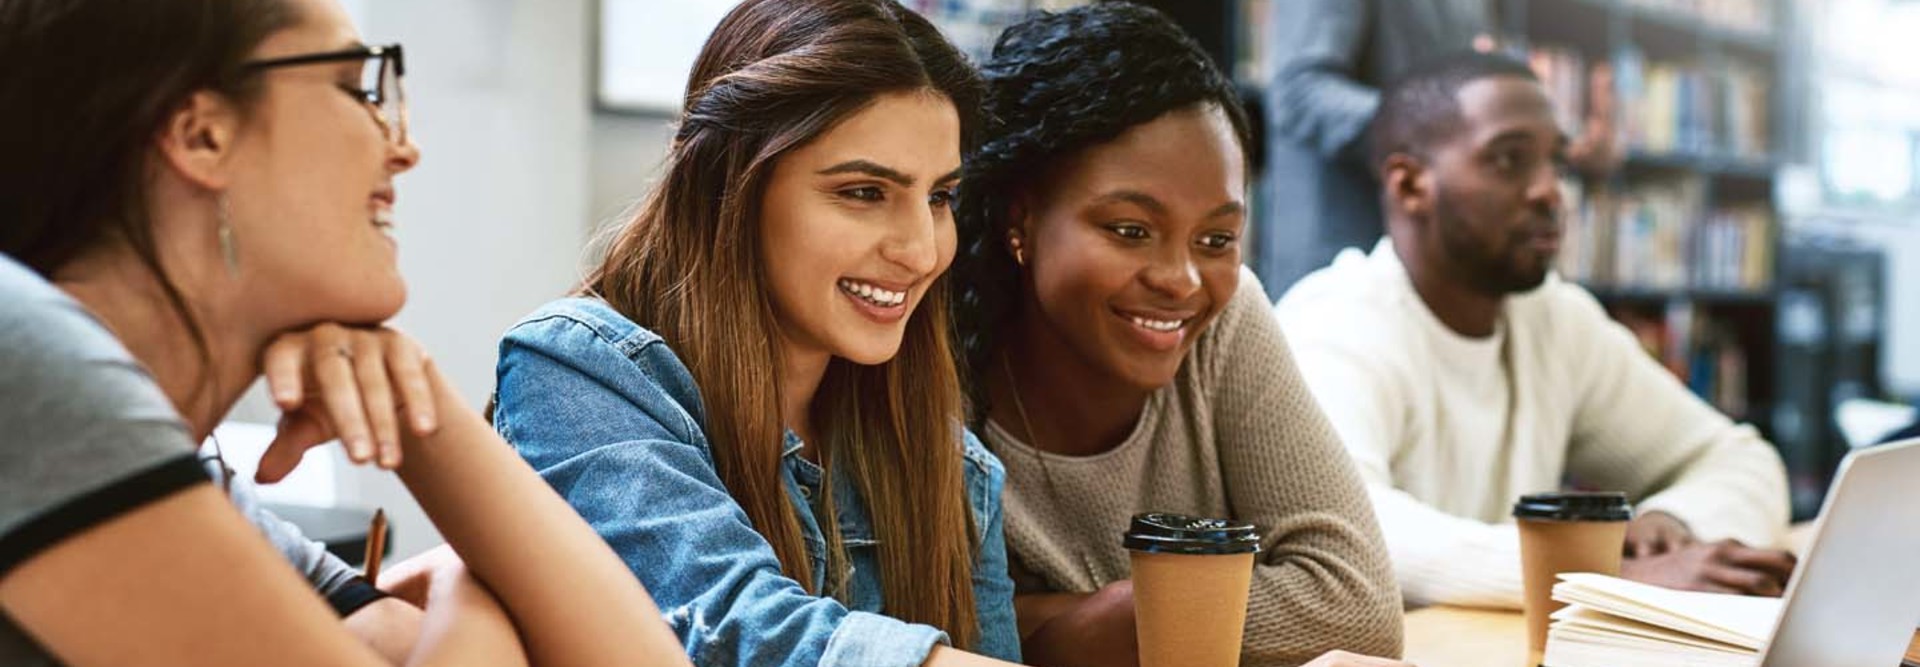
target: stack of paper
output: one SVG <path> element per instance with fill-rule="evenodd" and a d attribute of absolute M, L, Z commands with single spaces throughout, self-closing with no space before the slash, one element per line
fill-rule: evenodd
<path fill-rule="evenodd" d="M 1656 665 L 1682 667 L 1756 667 L 1783 607 L 1780 599 L 1678 591 L 1596 574 L 1579 573 L 1561 575 L 1552 598 L 1569 605 L 1553 615 L 1544 661 L 1548 667 L 1620 667 L 1624 665 Z"/>

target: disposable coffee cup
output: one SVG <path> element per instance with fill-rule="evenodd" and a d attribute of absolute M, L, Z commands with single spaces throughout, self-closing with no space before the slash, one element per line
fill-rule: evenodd
<path fill-rule="evenodd" d="M 1122 545 L 1130 550 L 1140 667 L 1238 667 L 1254 559 L 1261 541 L 1255 526 L 1231 521 L 1161 513 L 1134 515 Z"/>
<path fill-rule="evenodd" d="M 1520 540 L 1525 595 L 1524 608 L 1528 631 L 1529 667 L 1541 664 L 1552 613 L 1564 606 L 1551 600 L 1552 588 L 1562 573 L 1587 572 L 1617 576 L 1620 570 L 1627 525 L 1633 513 L 1625 494 L 1616 492 L 1536 493 L 1521 497 L 1513 509 Z"/>

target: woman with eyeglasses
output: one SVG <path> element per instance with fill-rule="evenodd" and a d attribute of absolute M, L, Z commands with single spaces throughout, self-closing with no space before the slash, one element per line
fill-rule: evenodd
<path fill-rule="evenodd" d="M 604 260 L 575 297 L 547 304 L 508 331 L 501 347 L 494 425 L 598 530 L 660 601 L 695 663 L 714 667 L 900 667 L 1004 664 L 1019 657 L 1001 533 L 1001 465 L 963 429 L 962 399 L 949 344 L 944 273 L 956 247 L 951 203 L 980 90 L 975 72 L 926 20 L 890 0 L 746 0 L 721 20 L 696 61 L 662 177 L 632 219 L 613 233 Z"/>
<path fill-rule="evenodd" d="M 395 264 L 393 179 L 420 159 L 406 132 L 399 47 L 364 47 L 335 0 L 0 0 L 0 165 L 0 443 L 0 665 L 541 665 L 687 664 L 658 610 L 615 554 L 457 395 L 411 339 L 378 325 L 399 310 L 406 293 Z M 274 482 L 296 466 L 304 450 L 339 437 L 352 460 L 396 471 L 459 556 L 441 549 L 391 570 L 380 592 L 288 525 L 261 511 L 245 482 L 205 469 L 194 452 L 239 395 L 263 373 L 284 415 L 257 479 Z"/>

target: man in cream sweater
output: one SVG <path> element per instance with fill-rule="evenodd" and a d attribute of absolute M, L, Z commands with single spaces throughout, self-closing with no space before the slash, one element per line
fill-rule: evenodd
<path fill-rule="evenodd" d="M 1677 588 L 1778 595 L 1795 562 L 1776 547 L 1784 541 L 1789 511 L 1784 470 L 1777 453 L 1752 428 L 1734 423 L 1697 398 L 1642 350 L 1589 293 L 1550 274 L 1562 233 L 1559 181 L 1567 139 L 1556 126 L 1546 92 L 1525 65 L 1499 56 L 1465 54 L 1420 66 L 1387 90 L 1372 128 L 1372 163 L 1381 176 L 1388 236 L 1367 255 L 1354 248 L 1292 288 L 1275 308 L 1297 361 L 1368 485 L 1407 602 L 1517 608 L 1522 595 L 1517 536 L 1508 512 L 1518 495 L 1573 486 L 1627 492 L 1636 503 L 1622 572 L 1626 577 Z"/>

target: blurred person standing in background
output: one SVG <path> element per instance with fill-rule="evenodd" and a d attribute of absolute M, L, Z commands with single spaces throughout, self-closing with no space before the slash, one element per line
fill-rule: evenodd
<path fill-rule="evenodd" d="M 1328 264 L 1338 251 L 1347 247 L 1369 247 L 1383 235 L 1377 183 L 1365 164 L 1364 136 L 1377 107 L 1381 88 L 1410 65 L 1469 48 L 1491 51 L 1498 3 L 1493 0 L 1289 0 L 1273 3 L 1267 35 L 1273 59 L 1273 77 L 1267 93 L 1268 167 L 1261 187 L 1267 201 L 1286 204 L 1270 207 L 1257 238 L 1262 282 L 1279 293 L 1310 271 Z"/>

